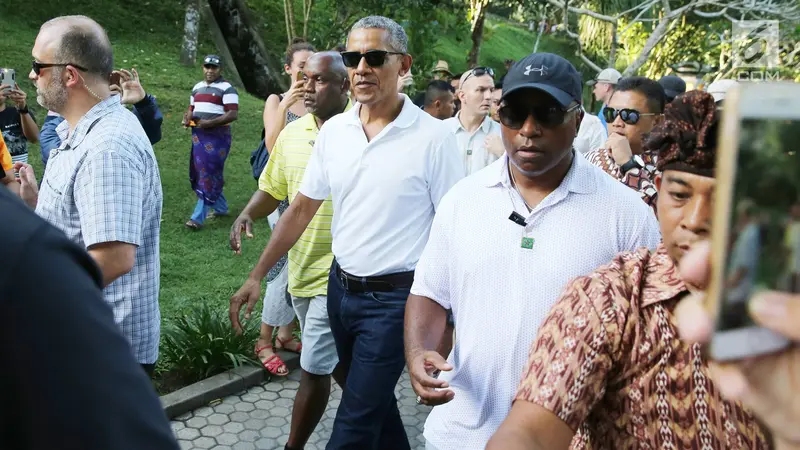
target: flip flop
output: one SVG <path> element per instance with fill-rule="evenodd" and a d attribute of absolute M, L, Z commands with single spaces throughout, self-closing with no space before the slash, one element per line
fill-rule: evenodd
<path fill-rule="evenodd" d="M 274 353 L 273 355 L 264 361 L 261 361 L 262 366 L 271 374 L 277 376 L 287 376 L 289 372 L 287 367 L 278 354 Z M 266 345 L 262 347 L 257 347 L 255 350 L 256 357 L 260 360 L 259 353 L 264 350 L 273 348 L 273 345 Z"/>
<path fill-rule="evenodd" d="M 203 226 L 203 225 L 193 220 L 190 220 L 185 223 L 185 227 L 186 227 L 195 231 L 196 231 L 200 230 Z"/>

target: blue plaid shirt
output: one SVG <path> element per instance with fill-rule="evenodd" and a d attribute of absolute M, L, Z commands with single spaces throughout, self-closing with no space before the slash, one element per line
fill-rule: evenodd
<path fill-rule="evenodd" d="M 80 119 L 71 134 L 66 120 L 58 126 L 57 131 L 62 142 L 52 153 L 41 185 L 36 213 L 61 230 L 73 241 L 87 248 L 104 242 L 124 242 L 137 246 L 135 264 L 131 271 L 116 280 L 104 289 L 104 298 L 113 310 L 115 321 L 131 344 L 135 356 L 142 365 L 157 361 L 160 332 L 160 315 L 158 302 L 160 273 L 159 238 L 163 195 L 157 162 L 151 145 L 136 116 L 119 103 L 119 97 L 112 96 L 95 106 Z"/>

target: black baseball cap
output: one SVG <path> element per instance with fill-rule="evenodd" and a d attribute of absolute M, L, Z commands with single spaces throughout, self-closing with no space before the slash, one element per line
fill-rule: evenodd
<path fill-rule="evenodd" d="M 662 77 L 658 82 L 664 90 L 667 97 L 670 101 L 679 95 L 686 92 L 686 84 L 684 80 L 677 76 L 673 75 L 668 75 Z"/>
<path fill-rule="evenodd" d="M 503 100 L 520 89 L 538 89 L 547 93 L 558 101 L 565 108 L 573 102 L 582 103 L 582 82 L 581 75 L 571 63 L 563 57 L 549 53 L 533 53 L 513 65 L 504 78 L 502 96 Z"/>
<path fill-rule="evenodd" d="M 203 65 L 209 65 L 214 66 L 221 67 L 221 59 L 219 56 L 215 55 L 208 55 L 204 58 L 204 62 Z"/>

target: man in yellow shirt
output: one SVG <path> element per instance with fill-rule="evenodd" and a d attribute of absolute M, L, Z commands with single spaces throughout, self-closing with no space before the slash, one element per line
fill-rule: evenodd
<path fill-rule="evenodd" d="M 302 330 L 301 381 L 295 400 L 287 449 L 302 449 L 314 430 L 326 408 L 331 386 L 330 380 L 332 374 L 342 386 L 344 377 L 335 370 L 338 363 L 337 353 L 327 313 L 327 284 L 329 271 L 333 261 L 331 227 L 333 208 L 329 197 L 323 203 L 307 228 L 289 253 L 289 293 Z M 270 155 L 269 161 L 259 180 L 259 188 L 235 222 L 231 231 L 231 248 L 238 253 L 241 249 L 241 232 L 252 238 L 252 221 L 268 216 L 277 208 L 278 202 L 288 197 L 290 203 L 297 194 L 320 127 L 328 119 L 350 108 L 348 99 L 349 83 L 341 55 L 334 52 L 316 53 L 308 59 L 304 68 L 305 90 L 304 103 L 309 113 L 285 127 L 280 134 Z M 271 372 L 284 362 L 275 354 L 262 363 Z M 236 329 L 240 328 L 238 315 L 234 310 L 232 301 L 231 320 Z M 249 318 L 252 307 L 248 307 L 245 318 Z M 269 344 L 271 336 L 261 337 Z"/>
<path fill-rule="evenodd" d="M 2 135 L 0 135 L 0 168 L 3 170 L 0 173 L 0 182 L 13 192 L 19 195 L 19 184 L 16 179 L 13 166 L 12 159 Z"/>

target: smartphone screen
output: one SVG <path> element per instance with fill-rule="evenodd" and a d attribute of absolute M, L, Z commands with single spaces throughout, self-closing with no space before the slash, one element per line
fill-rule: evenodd
<path fill-rule="evenodd" d="M 789 120 L 777 118 L 743 118 L 740 123 L 737 158 L 730 209 L 729 228 L 724 269 L 716 328 L 721 337 L 730 336 L 736 337 L 736 330 L 758 330 L 757 334 L 738 333 L 741 337 L 751 341 L 746 344 L 754 353 L 758 353 L 757 346 L 766 351 L 782 347 L 783 339 L 758 327 L 748 313 L 747 304 L 754 294 L 762 290 L 800 292 L 800 157 L 796 154 L 797 144 L 800 140 L 800 119 Z M 737 353 L 746 354 L 747 350 L 730 348 L 721 352 L 735 357 Z M 730 341 L 723 347 L 731 347 L 734 341 Z"/>

